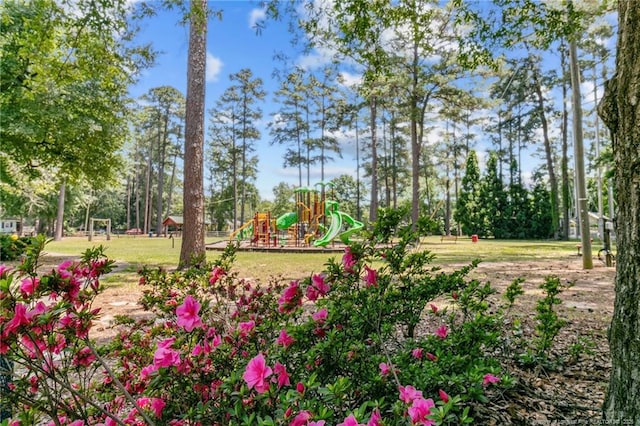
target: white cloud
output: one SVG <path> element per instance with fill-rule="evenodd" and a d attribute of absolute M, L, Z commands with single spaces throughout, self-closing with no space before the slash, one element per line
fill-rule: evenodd
<path fill-rule="evenodd" d="M 218 58 L 212 55 L 211 53 L 207 52 L 206 69 L 206 82 L 213 82 L 217 81 L 220 73 L 222 69 L 223 65 L 222 61 Z"/>
<path fill-rule="evenodd" d="M 258 24 L 266 19 L 266 11 L 264 8 L 260 9 L 256 8 L 257 9 L 252 9 L 249 15 L 249 28 L 254 29 Z"/>

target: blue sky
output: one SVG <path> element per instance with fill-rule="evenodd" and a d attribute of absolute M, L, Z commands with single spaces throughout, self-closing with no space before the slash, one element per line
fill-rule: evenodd
<path fill-rule="evenodd" d="M 282 181 L 296 186 L 298 181 L 297 169 L 282 167 L 284 148 L 269 145 L 269 135 L 266 126 L 274 109 L 273 94 L 279 87 L 272 75 L 275 66 L 274 55 L 277 51 L 293 51 L 290 47 L 290 35 L 287 31 L 287 22 L 268 21 L 266 27 L 258 35 L 254 26 L 255 20 L 262 18 L 263 14 L 257 2 L 245 1 L 209 1 L 209 8 L 223 11 L 222 19 L 210 18 L 207 40 L 207 66 L 206 109 L 212 108 L 225 89 L 230 86 L 229 75 L 237 72 L 244 68 L 250 68 L 255 76 L 262 78 L 267 95 L 263 104 L 263 120 L 260 124 L 262 139 L 256 145 L 259 158 L 259 173 L 256 184 L 262 198 L 273 199 L 272 188 Z M 188 27 L 180 24 L 180 11 L 162 11 L 143 22 L 138 41 L 152 44 L 160 52 L 154 67 L 144 71 L 138 83 L 130 89 L 131 96 L 138 97 L 154 87 L 170 85 L 186 94 L 186 72 L 188 49 Z M 325 181 L 345 173 L 355 176 L 355 153 L 350 149 L 343 154 L 344 159 L 325 165 Z M 297 57 L 297 63 L 313 66 L 322 63 L 321 55 L 313 54 L 306 57 Z M 312 169 L 312 184 L 320 180 L 319 165 L 316 171 Z"/>

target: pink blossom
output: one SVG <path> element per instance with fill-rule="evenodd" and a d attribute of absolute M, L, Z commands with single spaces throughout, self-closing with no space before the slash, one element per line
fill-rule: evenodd
<path fill-rule="evenodd" d="M 138 405 L 142 408 L 146 410 L 152 410 L 155 416 L 159 419 L 162 415 L 162 412 L 166 404 L 162 399 L 158 398 L 154 398 L 142 397 L 136 401 Z"/>
<path fill-rule="evenodd" d="M 304 394 L 305 390 L 305 387 L 303 383 L 299 382 L 296 385 L 296 389 L 299 394 Z"/>
<path fill-rule="evenodd" d="M 277 379 L 278 387 L 279 388 L 280 388 L 286 385 L 286 386 L 290 386 L 291 385 L 290 381 L 290 377 L 286 370 L 286 367 L 278 362 L 276 362 L 274 366 L 274 373 L 278 375 Z"/>
<path fill-rule="evenodd" d="M 390 369 L 389 365 L 383 362 L 379 364 L 380 371 L 383 376 L 388 374 L 390 373 Z"/>
<path fill-rule="evenodd" d="M 44 302 L 40 301 L 39 301 L 35 304 L 37 305 L 26 314 L 27 318 L 31 320 L 31 319 L 48 311 L 49 308 L 47 306 Z"/>
<path fill-rule="evenodd" d="M 312 284 L 314 288 L 316 288 L 320 296 L 324 296 L 328 293 L 330 289 L 330 285 L 324 281 L 324 275 L 320 274 L 314 274 L 312 277 Z"/>
<path fill-rule="evenodd" d="M 85 347 L 78 351 L 73 360 L 73 365 L 86 367 L 90 366 L 93 361 L 97 358 L 95 356 L 89 347 Z"/>
<path fill-rule="evenodd" d="M 350 247 L 346 247 L 345 252 L 342 258 L 343 267 L 346 272 L 350 273 L 354 272 L 354 267 L 356 263 L 355 257 L 351 251 Z"/>
<path fill-rule="evenodd" d="M 422 359 L 423 357 L 423 349 L 421 348 L 416 348 L 412 350 L 412 356 L 417 359 Z"/>
<path fill-rule="evenodd" d="M 447 403 L 449 400 L 449 396 L 444 390 L 440 389 L 439 390 L 439 395 L 441 399 L 444 403 Z"/>
<path fill-rule="evenodd" d="M 151 376 L 151 374 L 152 374 L 158 370 L 158 366 L 154 364 L 149 364 L 151 365 L 146 366 L 141 370 L 140 375 L 143 380 L 145 380 Z"/>
<path fill-rule="evenodd" d="M 249 335 L 255 327 L 255 321 L 251 320 L 246 322 L 242 322 L 238 324 L 238 329 L 240 336 L 245 337 Z"/>
<path fill-rule="evenodd" d="M 157 368 L 175 366 L 179 365 L 180 361 L 180 354 L 177 350 L 171 349 L 171 346 L 175 340 L 175 338 L 170 338 L 162 341 L 158 343 L 158 348 L 154 354 L 154 364 Z"/>
<path fill-rule="evenodd" d="M 222 341 L 222 338 L 220 334 L 216 334 L 213 338 L 211 342 L 212 347 L 215 348 L 221 345 Z"/>
<path fill-rule="evenodd" d="M 317 421 L 313 421 L 309 422 L 307 426 L 325 426 L 326 422 L 323 420 L 319 420 Z"/>
<path fill-rule="evenodd" d="M 21 303 L 17 303 L 14 308 L 14 315 L 12 319 L 7 322 L 2 333 L 2 337 L 6 337 L 23 325 L 29 325 L 30 323 L 29 319 L 27 316 L 27 306 Z"/>
<path fill-rule="evenodd" d="M 30 296 L 34 293 L 38 286 L 40 282 L 39 278 L 35 277 L 29 277 L 21 280 L 20 290 L 24 297 Z"/>
<path fill-rule="evenodd" d="M 430 360 L 434 362 L 437 361 L 438 358 L 434 354 L 427 352 L 426 357 Z"/>
<path fill-rule="evenodd" d="M 324 276 L 319 274 L 314 274 L 311 279 L 311 283 L 306 289 L 306 295 L 308 299 L 312 301 L 317 301 L 318 297 L 326 295 L 331 287 L 324 281 Z"/>
<path fill-rule="evenodd" d="M 491 374 L 486 374 L 483 378 L 483 386 L 486 386 L 490 384 L 499 382 L 501 379 Z"/>
<path fill-rule="evenodd" d="M 250 389 L 255 388 L 258 393 L 265 393 L 269 388 L 269 383 L 266 379 L 272 374 L 272 369 L 268 366 L 261 352 L 257 356 L 250 360 L 243 375 L 243 378 Z"/>
<path fill-rule="evenodd" d="M 0 264 L 0 278 L 2 278 L 11 271 L 12 268 L 3 264 Z"/>
<path fill-rule="evenodd" d="M 295 340 L 290 336 L 289 336 L 284 328 L 280 332 L 279 336 L 276 340 L 276 344 L 279 344 L 286 348 L 293 344 Z"/>
<path fill-rule="evenodd" d="M 210 278 L 209 279 L 209 283 L 212 285 L 216 284 L 220 279 L 220 278 L 226 274 L 226 271 L 220 267 L 219 266 L 215 266 L 211 272 Z"/>
<path fill-rule="evenodd" d="M 177 325 L 183 327 L 187 332 L 191 332 L 195 328 L 204 326 L 198 314 L 201 306 L 191 295 L 187 295 L 184 300 L 183 304 L 177 307 L 176 311 L 177 319 Z"/>
<path fill-rule="evenodd" d="M 290 426 L 303 426 L 308 425 L 307 421 L 311 418 L 311 414 L 308 410 L 304 410 L 299 413 L 295 417 L 290 424 Z"/>
<path fill-rule="evenodd" d="M 302 293 L 299 287 L 298 281 L 292 281 L 287 289 L 285 289 L 282 295 L 278 300 L 279 312 L 284 313 L 288 313 L 294 310 L 297 306 L 301 306 L 302 302 Z"/>
<path fill-rule="evenodd" d="M 430 409 L 435 407 L 435 402 L 431 399 L 425 399 L 421 397 L 414 400 L 410 408 L 409 406 L 408 412 L 413 424 L 417 424 L 425 426 L 430 426 L 436 423 L 431 420 L 426 418 L 431 414 Z"/>
<path fill-rule="evenodd" d="M 337 426 L 366 426 L 364 425 L 359 423 L 353 414 L 351 414 L 346 418 L 345 418 L 343 423 L 338 424 Z"/>
<path fill-rule="evenodd" d="M 434 334 L 438 337 L 442 339 L 445 339 L 448 335 L 448 329 L 446 325 L 441 325 L 435 332 Z"/>
<path fill-rule="evenodd" d="M 407 404 L 409 404 L 416 399 L 422 398 L 422 391 L 417 390 L 416 388 L 410 385 L 405 386 L 399 386 L 399 394 L 400 394 L 399 398 Z"/>
<path fill-rule="evenodd" d="M 312 315 L 313 320 L 318 323 L 324 323 L 328 315 L 328 312 L 326 308 L 324 308 Z"/>
<path fill-rule="evenodd" d="M 439 310 L 437 306 L 433 304 L 429 304 L 431 310 L 434 314 L 438 312 L 438 310 Z"/>
<path fill-rule="evenodd" d="M 59 275 L 62 279 L 66 279 L 71 277 L 72 275 L 69 269 L 73 266 L 73 262 L 70 260 L 66 260 L 59 264 L 57 268 L 57 271 Z"/>
<path fill-rule="evenodd" d="M 365 278 L 366 287 L 376 287 L 377 285 L 377 271 L 373 269 L 366 265 L 365 264 L 365 269 L 366 273 Z"/>
<path fill-rule="evenodd" d="M 458 298 L 458 294 L 455 290 L 454 292 L 453 290 L 452 295 L 453 300 L 457 300 Z"/>
<path fill-rule="evenodd" d="M 367 426 L 382 426 L 382 418 L 380 413 L 378 409 L 375 409 L 372 414 L 370 419 L 367 424 Z"/>
<path fill-rule="evenodd" d="M 84 426 L 85 424 L 86 423 L 82 420 L 76 420 L 68 424 L 68 426 Z"/>

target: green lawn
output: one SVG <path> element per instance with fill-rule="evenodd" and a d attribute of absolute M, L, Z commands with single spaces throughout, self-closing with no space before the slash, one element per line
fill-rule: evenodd
<path fill-rule="evenodd" d="M 473 243 L 470 239 L 461 237 L 456 242 L 450 241 L 441 242 L 438 236 L 422 238 L 420 249 L 428 249 L 436 255 L 435 264 L 465 263 L 477 258 L 487 262 L 504 261 L 555 259 L 575 257 L 577 253 L 577 241 L 545 241 L 483 240 Z M 133 272 L 143 265 L 153 265 L 171 268 L 176 266 L 179 258 L 181 240 L 140 236 L 113 236 L 109 242 L 104 236 L 98 236 L 90 243 L 87 238 L 66 238 L 62 241 L 56 242 L 52 241 L 47 246 L 47 252 L 68 255 L 79 255 L 84 249 L 97 245 L 103 245 L 109 257 L 130 264 L 128 270 Z M 235 266 L 246 277 L 261 277 L 280 276 L 286 279 L 322 270 L 324 265 L 330 257 L 341 257 L 339 253 L 327 253 L 320 250 L 316 253 L 288 253 L 238 252 Z M 221 254 L 217 251 L 208 251 L 208 259 L 214 259 Z M 594 255 L 601 246 L 595 241 L 593 247 Z M 206 243 L 215 242 L 213 238 Z"/>

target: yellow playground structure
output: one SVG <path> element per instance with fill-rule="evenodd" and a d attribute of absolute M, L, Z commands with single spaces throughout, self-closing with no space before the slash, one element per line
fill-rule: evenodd
<path fill-rule="evenodd" d="M 286 213 L 277 218 L 273 218 L 269 212 L 256 212 L 254 217 L 232 233 L 230 237 L 230 241 L 249 241 L 252 246 L 258 247 L 311 246 L 322 247 L 326 246 L 338 237 L 342 242 L 348 243 L 350 235 L 362 229 L 365 224 L 338 210 L 338 202 L 326 199 L 325 184 L 320 183 L 322 189 L 303 187 L 294 190 L 296 211 Z"/>

